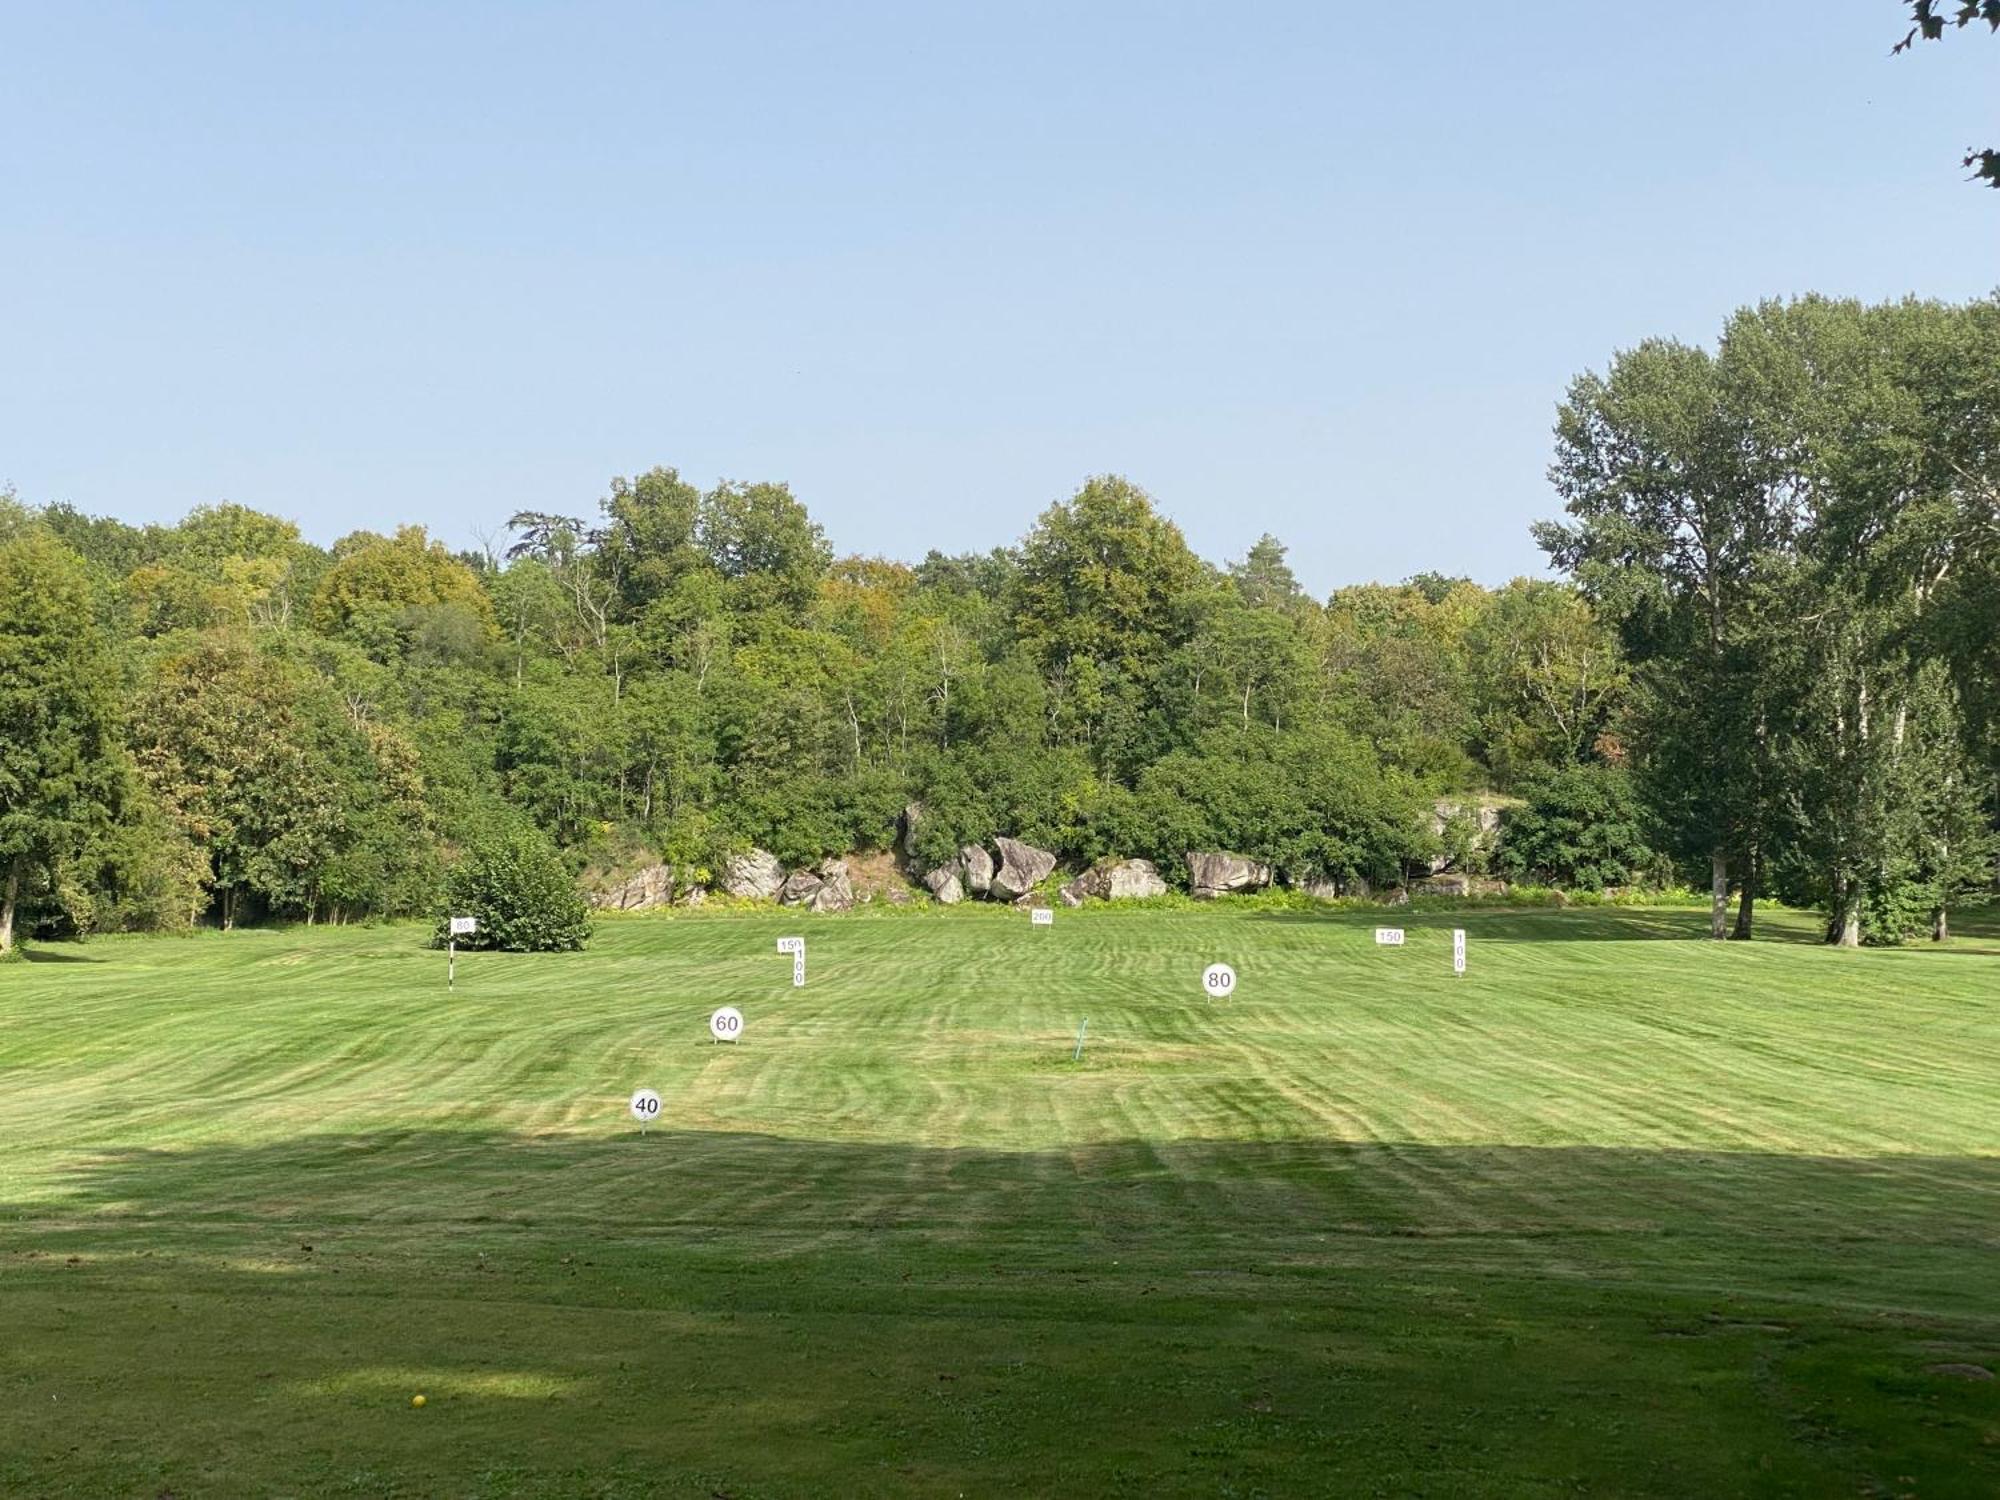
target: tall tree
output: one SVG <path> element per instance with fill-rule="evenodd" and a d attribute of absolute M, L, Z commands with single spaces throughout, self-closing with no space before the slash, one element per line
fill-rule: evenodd
<path fill-rule="evenodd" d="M 0 544 L 0 954 L 14 946 L 16 913 L 24 893 L 36 879 L 51 881 L 64 862 L 79 853 L 93 830 L 110 819 L 119 806 L 124 767 L 118 737 L 116 672 L 99 633 L 87 572 L 82 560 L 43 529 L 30 528 Z"/>
<path fill-rule="evenodd" d="M 1697 348 L 1656 339 L 1618 356 L 1608 374 L 1580 376 L 1559 412 L 1552 479 L 1573 521 L 1537 527 L 1538 540 L 1620 628 L 1625 647 L 1644 681 L 1639 701 L 1659 752 L 1642 769 L 1642 783 L 1677 855 L 1710 869 L 1712 936 L 1725 938 L 1733 861 L 1737 885 L 1755 891 L 1756 867 L 1771 839 L 1759 768 L 1768 734 L 1767 682 L 1760 668 L 1776 618 L 1764 608 L 1769 558 L 1790 544 L 1792 515 L 1746 465 L 1742 417 L 1732 409 L 1716 358 Z"/>

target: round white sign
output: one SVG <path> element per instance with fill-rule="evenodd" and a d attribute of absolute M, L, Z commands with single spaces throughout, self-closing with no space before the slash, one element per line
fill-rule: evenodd
<path fill-rule="evenodd" d="M 744 1019 L 740 1011 L 733 1007 L 724 1007 L 714 1012 L 709 1022 L 712 1035 L 718 1041 L 735 1041 L 739 1039 L 744 1027 Z"/>
<path fill-rule="evenodd" d="M 657 1093 L 649 1089 L 640 1089 L 631 1096 L 629 1107 L 631 1115 L 637 1120 L 643 1123 L 651 1123 L 659 1118 L 662 1106 L 660 1098 Z"/>
<path fill-rule="evenodd" d="M 1236 974 L 1232 967 L 1224 963 L 1216 963 L 1208 967 L 1203 973 L 1202 980 L 1204 991 L 1212 999 L 1226 998 L 1232 993 L 1236 983 Z"/>

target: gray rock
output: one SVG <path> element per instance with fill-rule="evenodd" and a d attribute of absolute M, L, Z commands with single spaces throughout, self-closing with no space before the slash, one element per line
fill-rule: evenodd
<path fill-rule="evenodd" d="M 1079 907 L 1083 905 L 1087 894 L 1082 887 L 1082 881 L 1079 879 L 1068 882 L 1059 888 L 1058 897 L 1065 907 Z"/>
<path fill-rule="evenodd" d="M 849 869 L 843 860 L 831 860 L 820 866 L 820 883 L 809 902 L 809 909 L 816 913 L 847 912 L 855 906 L 856 899 Z"/>
<path fill-rule="evenodd" d="M 989 895 L 994 899 L 1013 901 L 1030 892 L 1054 870 L 1057 860 L 1054 854 L 1003 836 L 995 840 L 1002 860 L 991 878 Z"/>
<path fill-rule="evenodd" d="M 1399 886 L 1384 893 L 1378 898 L 1381 903 L 1394 906 L 1407 904 L 1410 898 L 1408 890 Z"/>
<path fill-rule="evenodd" d="M 673 898 L 674 879 L 671 867 L 657 863 L 637 871 L 617 886 L 591 893 L 590 900 L 594 907 L 605 910 L 640 911 L 670 904 Z"/>
<path fill-rule="evenodd" d="M 1189 865 L 1191 892 L 1196 899 L 1210 899 L 1223 894 L 1264 889 L 1272 883 L 1273 871 L 1269 864 L 1229 852 L 1190 852 L 1186 857 Z"/>
<path fill-rule="evenodd" d="M 1413 894 L 1432 896 L 1468 897 L 1504 895 L 1508 889 L 1507 882 L 1495 879 L 1458 873 L 1446 873 L 1418 882 L 1413 888 Z"/>
<path fill-rule="evenodd" d="M 777 896 L 785 880 L 785 873 L 775 856 L 764 850 L 754 848 L 746 853 L 731 857 L 725 864 L 720 885 L 725 894 L 739 899 L 768 900 Z"/>
<path fill-rule="evenodd" d="M 894 850 L 900 868 L 907 874 L 914 875 L 920 872 L 920 862 L 915 850 L 915 840 L 923 813 L 923 803 L 913 800 L 905 806 L 898 818 Z"/>
<path fill-rule="evenodd" d="M 1317 875 L 1303 878 L 1294 878 L 1289 881 L 1290 889 L 1316 900 L 1329 901 L 1339 899 L 1342 893 L 1339 884 L 1329 877 Z"/>
<path fill-rule="evenodd" d="M 821 889 L 824 882 L 820 876 L 807 870 L 798 870 L 790 874 L 784 881 L 778 892 L 778 900 L 782 906 L 801 906 L 810 903 Z"/>
<path fill-rule="evenodd" d="M 702 906 L 708 898 L 708 892 L 706 888 L 699 886 L 692 886 L 683 892 L 678 899 L 677 904 L 686 907 L 692 908 Z"/>
<path fill-rule="evenodd" d="M 1371 885 L 1364 877 L 1352 876 L 1340 889 L 1340 894 L 1350 898 L 1364 900 L 1369 899 L 1372 893 Z"/>
<path fill-rule="evenodd" d="M 1085 895 L 1106 900 L 1149 898 L 1165 894 L 1169 888 L 1153 863 L 1141 858 L 1100 863 L 1074 882 Z"/>
<path fill-rule="evenodd" d="M 925 883 L 934 899 L 945 905 L 957 904 L 965 899 L 965 890 L 961 882 L 956 862 L 931 870 L 925 878 Z"/>
<path fill-rule="evenodd" d="M 995 867 L 991 856 L 983 847 L 976 845 L 962 846 L 960 853 L 965 888 L 971 895 L 984 896 L 989 893 Z"/>

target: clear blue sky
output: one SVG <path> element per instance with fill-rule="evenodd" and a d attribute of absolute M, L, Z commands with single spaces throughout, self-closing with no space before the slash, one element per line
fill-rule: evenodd
<path fill-rule="evenodd" d="M 52 4 L 0 3 L 0 475 L 26 498 L 152 521 L 224 498 L 295 517 L 316 540 L 415 519 L 457 546 L 519 507 L 591 512 L 610 475 L 671 463 L 692 478 L 786 479 L 844 550 L 907 557 L 1009 543 L 1091 472 L 1121 471 L 1147 487 L 1205 556 L 1227 560 L 1272 530 L 1313 589 L 1434 567 L 1496 581 L 1539 564 L 1525 527 L 1555 508 L 1544 478 L 1553 408 L 1570 376 L 1652 333 L 1708 340 L 1731 308 L 1773 294 L 1978 296 L 2000 282 L 2000 193 L 1963 182 L 1959 154 L 2000 138 L 2000 41 L 1968 32 L 1892 61 L 1896 0 L 1342 4 L 242 4 Z"/>

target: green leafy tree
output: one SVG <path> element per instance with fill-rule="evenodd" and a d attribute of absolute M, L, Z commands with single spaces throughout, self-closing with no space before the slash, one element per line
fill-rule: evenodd
<path fill-rule="evenodd" d="M 118 739 L 117 674 L 98 632 L 87 572 L 79 558 L 43 529 L 28 527 L 0 544 L 0 955 L 13 948 L 18 904 L 35 881 L 52 884 L 65 863 L 80 855 L 92 833 L 116 815 L 121 799 L 125 766 Z"/>
<path fill-rule="evenodd" d="M 1571 765 L 1543 772 L 1522 785 L 1519 803 L 1504 810 L 1494 864 L 1510 879 L 1589 891 L 1633 883 L 1655 863 L 1642 832 L 1643 814 L 1626 772 L 1605 765 Z"/>

